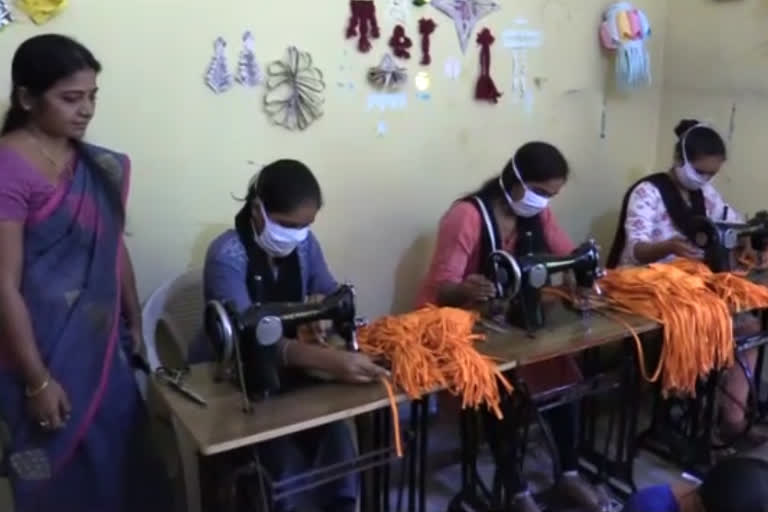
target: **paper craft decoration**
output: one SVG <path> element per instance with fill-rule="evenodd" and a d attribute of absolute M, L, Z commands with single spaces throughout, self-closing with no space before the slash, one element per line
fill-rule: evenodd
<path fill-rule="evenodd" d="M 444 72 L 445 76 L 453 80 L 457 80 L 460 75 L 461 71 L 461 63 L 459 59 L 454 57 L 450 57 L 445 60 L 444 67 Z"/>
<path fill-rule="evenodd" d="M 401 25 L 396 25 L 393 31 L 393 33 L 389 41 L 389 45 L 392 49 L 395 57 L 406 59 L 410 59 L 410 53 L 408 50 L 412 45 L 411 39 L 407 37 L 404 27 Z"/>
<path fill-rule="evenodd" d="M 391 55 L 385 54 L 379 65 L 369 69 L 367 78 L 369 83 L 376 89 L 381 90 L 395 91 L 401 88 L 407 82 L 407 73 L 405 67 L 399 67 Z"/>
<path fill-rule="evenodd" d="M 233 84 L 233 77 L 229 71 L 226 56 L 226 42 L 222 37 L 218 37 L 214 43 L 214 55 L 210 62 L 206 76 L 206 82 L 210 89 L 217 94 L 223 93 L 231 88 Z"/>
<path fill-rule="evenodd" d="M 500 9 L 500 5 L 494 0 L 432 0 L 431 3 L 434 7 L 453 19 L 456 29 L 462 53 L 466 53 L 469 41 L 476 25 L 480 20 L 492 13 Z"/>
<path fill-rule="evenodd" d="M 39 25 L 45 23 L 68 6 L 68 0 L 17 0 L 17 7 L 30 17 L 34 23 Z"/>
<path fill-rule="evenodd" d="M 7 4 L 6 0 L 0 0 L 0 30 L 12 22 L 13 18 L 10 9 Z"/>
<path fill-rule="evenodd" d="M 370 38 L 379 38 L 380 33 L 376 17 L 375 6 L 373 0 L 350 0 L 351 15 L 346 33 L 347 39 L 359 36 L 358 45 L 359 52 L 367 53 L 371 48 Z"/>
<path fill-rule="evenodd" d="M 242 85 L 249 87 L 257 87 L 263 80 L 263 74 L 255 56 L 255 42 L 251 31 L 246 31 L 243 36 L 243 48 L 241 51 L 238 64 L 238 70 L 235 80 Z"/>
<path fill-rule="evenodd" d="M 388 10 L 390 18 L 396 23 L 407 24 L 409 17 L 409 9 L 408 0 L 389 0 L 389 8 Z"/>
<path fill-rule="evenodd" d="M 437 26 L 432 19 L 423 18 L 419 20 L 419 32 L 421 36 L 421 42 L 422 58 L 420 64 L 427 66 L 431 64 L 430 45 L 430 36 L 435 30 Z"/>
<path fill-rule="evenodd" d="M 644 43 L 651 37 L 651 29 L 649 21 L 645 13 L 628 2 L 618 2 L 609 7 L 604 14 L 600 29 L 600 39 L 604 48 L 615 54 L 615 73 L 618 86 L 623 89 L 632 89 L 651 84 L 651 72 L 650 57 Z"/>
<path fill-rule="evenodd" d="M 287 52 L 287 57 L 285 61 L 274 61 L 267 68 L 266 93 L 264 99 L 264 108 L 268 116 L 273 123 L 290 130 L 303 130 L 323 115 L 322 107 L 324 102 L 322 94 L 325 89 L 325 84 L 321 70 L 314 67 L 311 55 L 307 52 L 301 52 L 296 47 L 290 46 Z"/>
<path fill-rule="evenodd" d="M 490 54 L 490 46 L 494 43 L 495 39 L 488 28 L 485 28 L 478 34 L 477 41 L 481 48 L 480 53 L 480 61 L 481 71 L 476 85 L 475 96 L 477 100 L 487 101 L 495 104 L 498 103 L 498 98 L 502 95 L 496 87 L 490 74 L 491 55 Z"/>
<path fill-rule="evenodd" d="M 407 108 L 407 98 L 405 94 L 401 92 L 399 93 L 373 93 L 368 95 L 367 102 L 367 112 L 377 108 L 379 111 L 396 110 L 401 110 Z"/>

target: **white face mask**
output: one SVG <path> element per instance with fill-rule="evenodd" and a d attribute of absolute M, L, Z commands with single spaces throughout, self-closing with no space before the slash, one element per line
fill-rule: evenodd
<path fill-rule="evenodd" d="M 683 187 L 691 191 L 696 191 L 701 189 L 710 181 L 711 177 L 705 176 L 698 172 L 693 166 L 688 159 L 685 148 L 686 140 L 689 133 L 693 130 L 700 127 L 706 127 L 707 125 L 701 124 L 697 124 L 686 131 L 681 138 L 680 142 L 681 154 L 683 161 L 682 165 L 675 168 L 675 172 L 678 179 Z"/>
<path fill-rule="evenodd" d="M 256 233 L 254 228 L 254 235 L 256 243 L 270 256 L 279 258 L 287 256 L 293 252 L 299 244 L 306 240 L 310 231 L 308 227 L 298 229 L 285 227 L 272 221 L 266 213 L 262 203 L 260 201 L 259 204 L 264 224 L 261 234 Z"/>
<path fill-rule="evenodd" d="M 678 179 L 683 187 L 691 191 L 697 191 L 704 187 L 710 180 L 710 178 L 703 175 L 697 171 L 686 159 L 683 165 L 675 168 L 675 172 Z"/>
<path fill-rule="evenodd" d="M 499 184 L 503 192 L 507 202 L 511 209 L 519 216 L 529 218 L 537 215 L 547 208 L 549 203 L 549 199 L 531 190 L 522 179 L 514 161 L 513 162 L 513 169 L 518 180 L 524 190 L 524 195 L 519 201 L 515 201 L 510 195 L 505 186 L 503 181 L 503 177 L 499 177 Z"/>

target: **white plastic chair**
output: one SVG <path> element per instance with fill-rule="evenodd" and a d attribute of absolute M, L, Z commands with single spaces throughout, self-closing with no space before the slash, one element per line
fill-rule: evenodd
<path fill-rule="evenodd" d="M 172 368 L 180 368 L 186 363 L 189 346 L 203 334 L 204 301 L 201 269 L 193 269 L 165 283 L 154 292 L 144 304 L 142 315 L 145 356 L 150 367 L 153 371 L 162 365 Z M 183 493 L 186 503 L 178 506 L 178 511 L 198 512 L 200 508 L 199 479 L 196 449 L 183 430 L 168 413 L 160 408 L 158 401 L 148 395 L 147 380 L 143 374 L 137 373 L 137 379 L 143 396 L 148 403 L 152 417 L 160 420 L 154 422 L 159 437 L 174 438 L 177 454 L 165 454 L 171 476 L 176 476 L 178 470 L 182 472 L 184 487 Z M 172 433 L 162 426 L 173 426 Z"/>

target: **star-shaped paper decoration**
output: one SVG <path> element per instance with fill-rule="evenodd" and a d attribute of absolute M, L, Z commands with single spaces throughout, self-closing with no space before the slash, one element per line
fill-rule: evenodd
<path fill-rule="evenodd" d="M 455 24 L 462 52 L 465 53 L 470 39 L 477 23 L 483 18 L 495 11 L 500 10 L 500 6 L 495 0 L 432 0 L 431 5 L 453 19 Z"/>

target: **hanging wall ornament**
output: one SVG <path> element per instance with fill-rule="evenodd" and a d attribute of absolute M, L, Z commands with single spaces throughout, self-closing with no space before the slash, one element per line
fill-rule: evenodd
<path fill-rule="evenodd" d="M 303 130 L 323 115 L 322 107 L 324 102 L 322 94 L 325 89 L 322 71 L 314 66 L 311 55 L 292 46 L 288 48 L 286 61 L 273 61 L 267 68 L 266 93 L 264 99 L 264 107 L 268 116 L 273 123 L 291 130 Z"/>
<path fill-rule="evenodd" d="M 0 0 L 0 30 L 12 22 L 13 18 L 9 7 L 6 0 Z"/>
<path fill-rule="evenodd" d="M 476 85 L 475 96 L 476 99 L 486 101 L 493 103 L 498 103 L 498 98 L 502 95 L 496 87 L 490 74 L 491 55 L 490 54 L 490 46 L 494 43 L 495 39 L 488 28 L 485 28 L 478 34 L 477 41 L 481 48 L 480 53 L 480 61 L 481 71 Z"/>
<path fill-rule="evenodd" d="M 30 17 L 34 23 L 39 25 L 45 23 L 68 6 L 68 0 L 17 0 L 17 4 L 18 8 Z"/>
<path fill-rule="evenodd" d="M 455 25 L 461 48 L 463 53 L 465 53 L 470 39 L 476 25 L 480 20 L 492 13 L 500 9 L 500 5 L 494 0 L 432 0 L 431 3 L 434 7 L 453 19 Z"/>
<path fill-rule="evenodd" d="M 602 23 L 600 27 L 600 37 L 603 47 L 615 54 L 615 71 L 617 84 L 620 88 L 629 89 L 650 85 L 651 81 L 651 74 L 650 57 L 644 43 L 651 37 L 651 29 L 649 21 L 645 13 L 627 2 L 619 2 L 608 8 L 604 14 Z"/>
<path fill-rule="evenodd" d="M 256 87 L 263 81 L 263 77 L 261 69 L 255 57 L 255 42 L 251 31 L 246 31 L 243 36 L 243 47 L 240 54 L 237 73 L 235 80 L 242 85 L 249 87 Z"/>
<path fill-rule="evenodd" d="M 206 84 L 217 94 L 227 91 L 233 86 L 233 77 L 229 71 L 225 52 L 227 46 L 225 41 L 222 37 L 218 37 L 214 43 L 214 55 L 211 60 L 206 75 Z"/>
<path fill-rule="evenodd" d="M 422 54 L 421 65 L 427 66 L 431 64 L 430 45 L 430 37 L 436 28 L 436 23 L 431 19 L 423 18 L 419 20 L 419 32 L 421 36 L 421 46 Z"/>
<path fill-rule="evenodd" d="M 398 66 L 393 57 L 389 54 L 385 54 L 378 66 L 373 67 L 369 69 L 367 77 L 369 84 L 376 89 L 380 90 L 395 91 L 400 89 L 407 82 L 407 72 L 405 68 Z"/>
<path fill-rule="evenodd" d="M 409 7 L 408 0 L 389 0 L 389 5 L 388 12 L 391 19 L 396 23 L 402 24 L 406 25 L 409 20 Z"/>
<path fill-rule="evenodd" d="M 410 59 L 410 54 L 408 50 L 412 45 L 411 39 L 406 36 L 405 30 L 402 25 L 398 25 L 394 28 L 392 36 L 389 41 L 389 45 L 392 49 L 395 56 L 402 59 Z"/>
<path fill-rule="evenodd" d="M 350 0 L 351 15 L 346 33 L 347 39 L 359 36 L 358 45 L 359 52 L 367 53 L 371 48 L 370 38 L 378 38 L 380 35 L 378 24 L 376 18 L 375 5 L 372 0 Z"/>

